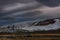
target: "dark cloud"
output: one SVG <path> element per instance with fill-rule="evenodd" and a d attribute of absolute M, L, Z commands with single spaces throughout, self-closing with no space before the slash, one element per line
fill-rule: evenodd
<path fill-rule="evenodd" d="M 7 22 L 9 23 L 12 23 L 13 20 L 15 20 L 17 23 L 17 21 L 21 22 L 23 19 L 23 21 L 27 21 L 29 18 L 29 22 L 31 18 L 31 20 L 36 19 L 34 20 L 39 19 L 41 18 L 42 19 L 47 18 L 51 18 L 60 16 L 59 12 L 60 13 L 59 9 L 60 11 L 60 7 L 59 4 L 60 6 L 60 1 L 58 0 L 59 1 L 55 0 L 54 1 L 52 0 L 47 1 L 49 0 L 0 0 L 0 20 L 4 20 L 2 23 L 2 24 Z M 12 20 L 9 19 L 14 19 Z M 14 23 L 16 22 L 13 22 L 13 24 Z M 57 7 L 56 8 L 56 6 L 57 6 Z M 53 15 L 52 16 L 52 14 L 53 14 Z M 54 14 L 55 14 L 55 15 L 54 16 Z M 5 22 L 5 21 L 6 21 L 6 22 Z"/>
<path fill-rule="evenodd" d="M 31 26 L 31 23 L 33 23 L 33 22 L 38 22 L 38 21 L 41 21 L 41 20 L 44 21 L 45 19 L 57 18 L 57 17 L 60 17 L 60 0 L 0 0 L 0 25 L 8 25 L 8 24 L 14 24 L 14 25 L 18 25 L 19 24 L 20 27 L 21 25 L 25 27 L 22 27 L 22 29 L 24 29 L 24 30 L 34 31 L 34 30 L 37 30 L 40 29 L 40 30 L 51 30 L 51 29 L 54 29 L 54 30 L 60 28 L 59 24 L 60 25 L 60 20 L 57 19 L 55 19 L 56 23 L 49 25 L 48 26 L 46 25 L 46 26 L 37 26 L 37 27 L 36 26 Z M 15 23 L 18 23 L 18 24 L 15 24 Z M 6 27 L 8 27 L 6 26 Z M 53 27 L 51 28 L 51 27 Z M 19 23 L 18 22 L 19 22 Z M 28 27 L 29 26 L 29 27 Z"/>
<path fill-rule="evenodd" d="M 37 0 L 37 1 L 42 3 L 46 5 L 47 6 L 53 7 L 58 6 L 60 6 L 60 0 Z"/>
<path fill-rule="evenodd" d="M 36 0 L 0 0 L 0 5 L 5 5 L 15 3 L 27 3 L 35 1 Z"/>
<path fill-rule="evenodd" d="M 19 0 L 0 0 L 0 5 L 10 4 L 19 2 Z"/>

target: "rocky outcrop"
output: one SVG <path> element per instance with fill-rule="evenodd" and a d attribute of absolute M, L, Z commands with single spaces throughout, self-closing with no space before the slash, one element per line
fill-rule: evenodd
<path fill-rule="evenodd" d="M 51 24 L 53 24 L 57 21 L 54 21 L 54 19 L 47 19 L 49 20 L 40 21 L 37 23 L 35 22 L 31 25 L 38 26 L 43 26 Z"/>

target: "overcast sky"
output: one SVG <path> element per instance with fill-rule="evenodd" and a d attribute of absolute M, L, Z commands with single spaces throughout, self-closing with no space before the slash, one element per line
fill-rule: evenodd
<path fill-rule="evenodd" d="M 4 23 L 8 21 L 8 23 L 12 22 L 13 19 L 15 22 L 16 20 L 16 22 L 20 20 L 21 21 L 34 20 L 38 19 L 42 18 L 40 19 L 50 18 L 59 17 L 60 15 L 60 0 L 0 0 L 0 20 L 4 20 L 3 21 L 2 23 Z M 11 19 L 12 19 L 12 20 L 11 20 Z"/>
<path fill-rule="evenodd" d="M 32 26 L 30 27 L 31 23 L 33 23 L 34 21 L 41 21 L 41 20 L 44 21 L 45 19 L 57 18 L 57 17 L 60 17 L 60 0 L 0 0 L 0 25 L 8 25 L 8 24 L 15 24 L 15 25 L 18 25 L 19 24 L 21 26 L 21 24 L 22 24 L 23 27 L 21 28 L 25 30 L 29 30 L 30 32 L 31 30 L 34 31 L 34 30 L 38 30 L 39 28 L 40 30 L 51 30 L 51 29 L 57 29 L 60 28 L 60 20 L 59 19 L 55 19 L 56 22 L 54 24 L 51 24 L 51 25 L 46 25 L 46 26 L 33 26 L 33 27 Z M 15 24 L 15 23 L 18 23 L 18 24 Z M 21 23 L 22 22 L 22 23 Z"/>

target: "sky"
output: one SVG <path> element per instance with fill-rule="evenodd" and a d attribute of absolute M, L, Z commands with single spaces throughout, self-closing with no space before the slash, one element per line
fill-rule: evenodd
<path fill-rule="evenodd" d="M 55 18 L 60 17 L 60 0 L 0 0 L 0 25 L 5 25 L 17 23 L 22 22 L 33 21 L 37 20 L 36 21 L 40 20 L 44 19 L 43 20 L 51 18 Z"/>
<path fill-rule="evenodd" d="M 55 13 L 59 14 L 60 12 L 59 10 L 60 10 L 60 0 L 0 0 L 0 13 L 2 18 L 4 18 L 4 17 L 9 17 L 12 16 L 12 17 L 15 17 L 15 16 L 21 15 L 21 16 L 25 17 L 27 15 L 29 14 L 32 13 L 32 15 L 34 14 L 34 17 L 37 16 L 39 14 L 41 15 L 42 14 L 42 15 L 51 14 L 50 16 Z M 34 12 L 38 12 L 38 13 L 34 13 Z M 30 16 L 32 17 L 31 15 Z M 40 12 L 40 13 L 39 13 Z M 37 15 L 36 15 L 37 14 Z M 54 16 L 54 15 L 53 16 Z M 26 17 L 27 18 L 27 17 Z M 29 18 L 30 18 L 30 17 Z"/>

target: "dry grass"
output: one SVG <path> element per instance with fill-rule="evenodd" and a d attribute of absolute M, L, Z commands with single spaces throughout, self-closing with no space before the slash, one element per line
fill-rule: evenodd
<path fill-rule="evenodd" d="M 0 40 L 60 40 L 60 34 L 28 34 L 30 35 L 25 34 L 21 35 L 23 34 L 0 34 Z"/>

